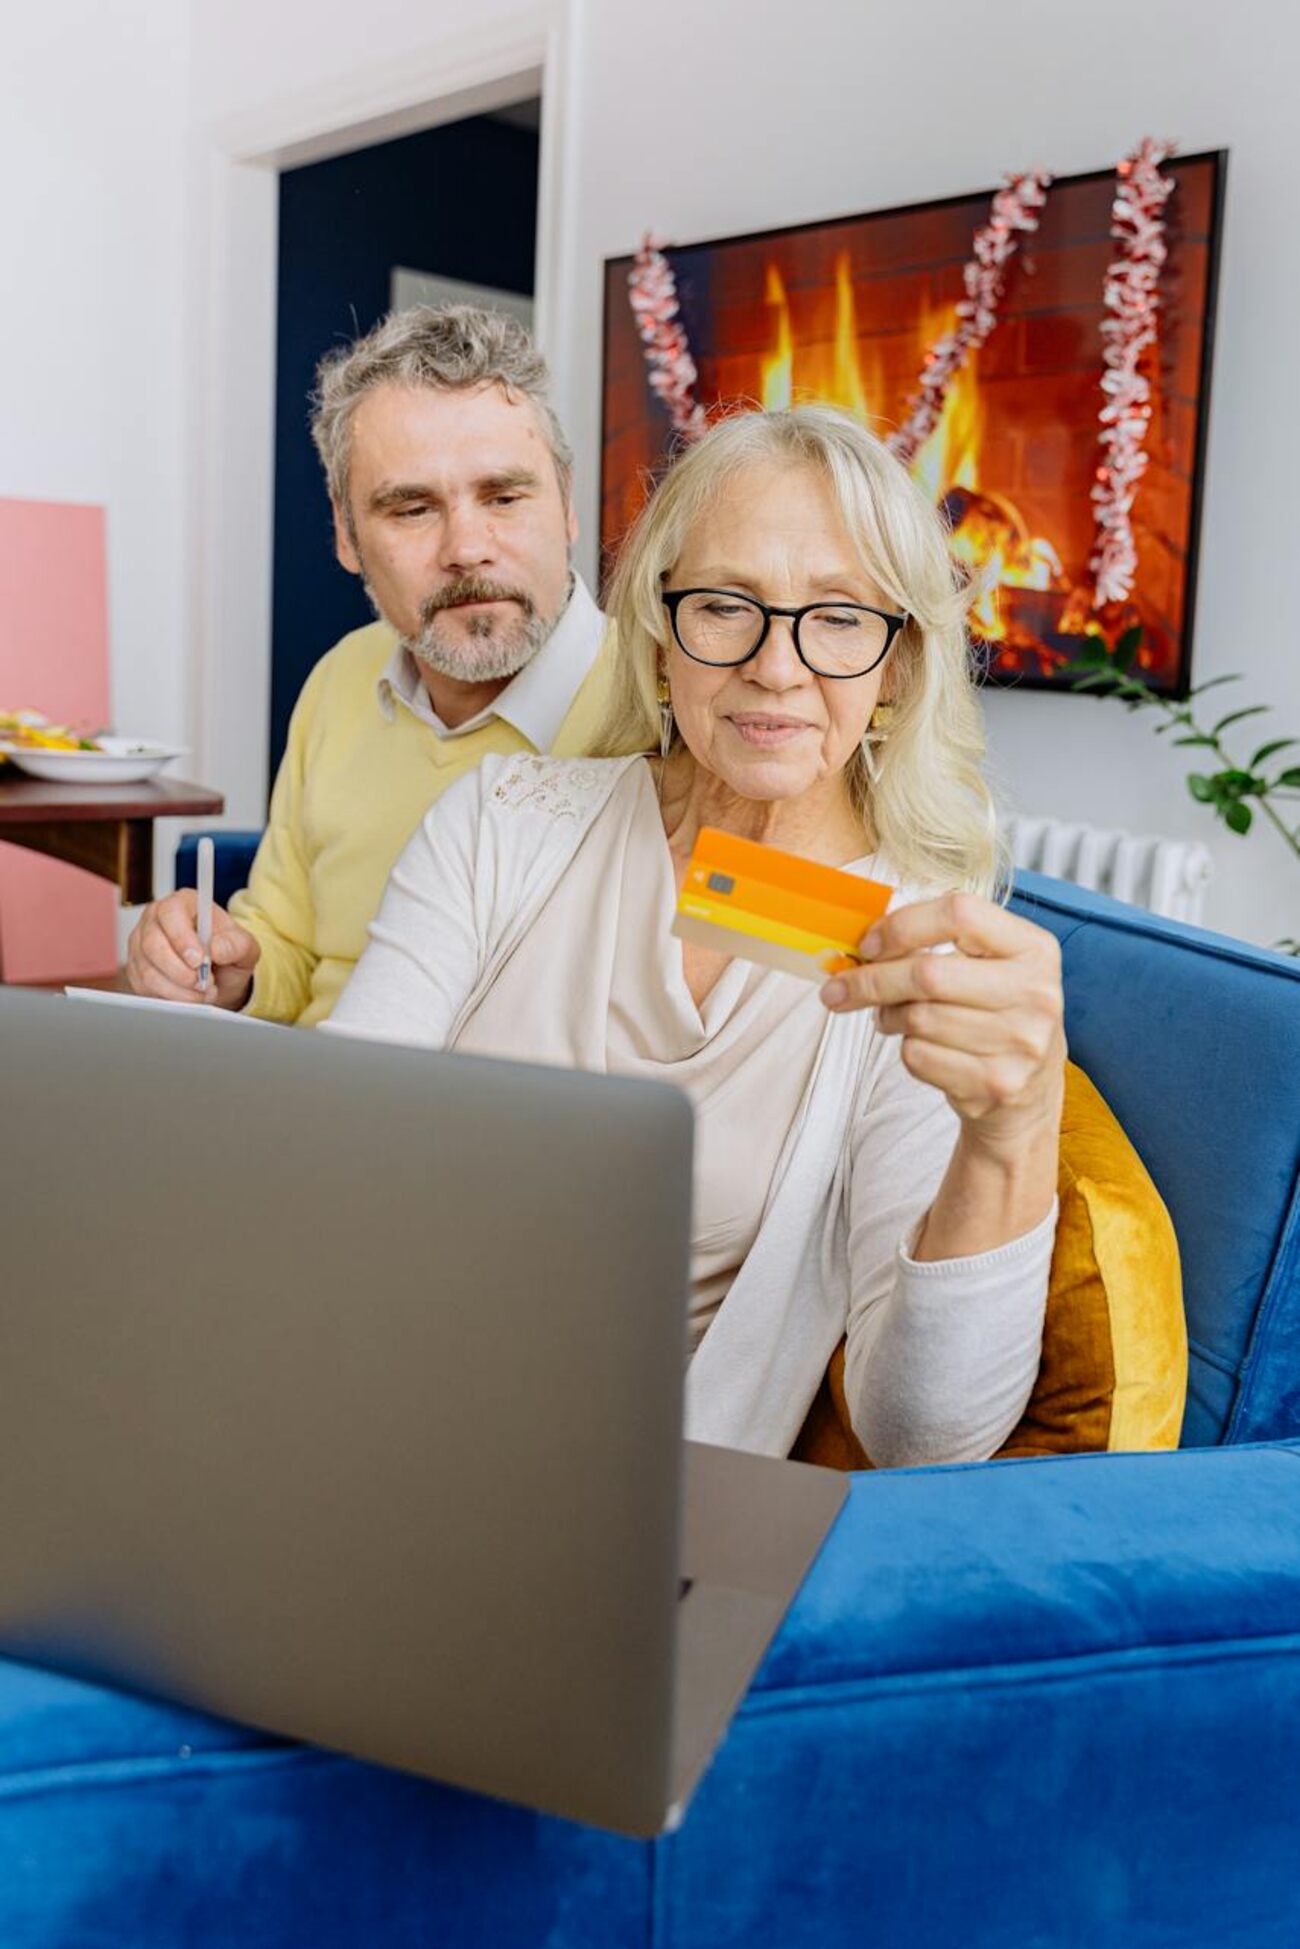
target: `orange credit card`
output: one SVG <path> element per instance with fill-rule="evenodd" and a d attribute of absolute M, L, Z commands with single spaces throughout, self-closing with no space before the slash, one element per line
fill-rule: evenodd
<path fill-rule="evenodd" d="M 857 948 L 863 936 L 886 912 L 894 888 L 708 827 L 698 834 L 678 901 L 672 930 L 680 939 L 816 980 L 861 963 Z"/>

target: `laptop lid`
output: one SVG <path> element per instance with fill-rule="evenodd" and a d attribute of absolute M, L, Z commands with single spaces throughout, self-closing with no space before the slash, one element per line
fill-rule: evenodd
<path fill-rule="evenodd" d="M 580 1819 L 650 1833 L 669 1806 L 692 1118 L 686 1097 L 666 1086 L 282 1032 L 241 1035 L 228 1025 L 87 1006 L 0 990 L 4 1083 L 0 1209 L 6 1300 L 0 1311 L 0 1650 Z"/>

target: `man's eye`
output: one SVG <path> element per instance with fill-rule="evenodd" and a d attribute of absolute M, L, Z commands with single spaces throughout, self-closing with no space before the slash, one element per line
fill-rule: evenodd
<path fill-rule="evenodd" d="M 517 493 L 511 492 L 496 495 L 492 497 L 493 505 L 500 506 L 512 506 L 522 497 Z"/>
<path fill-rule="evenodd" d="M 423 516 L 428 510 L 424 505 L 420 504 L 402 506 L 392 511 L 398 520 L 407 520 Z"/>

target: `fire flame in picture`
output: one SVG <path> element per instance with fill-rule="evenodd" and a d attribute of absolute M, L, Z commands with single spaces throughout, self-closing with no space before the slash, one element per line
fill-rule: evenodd
<path fill-rule="evenodd" d="M 1041 641 L 1042 612 L 1021 624 L 1014 604 L 1001 600 L 1003 590 L 1059 591 L 1053 610 L 1061 609 L 1070 587 L 1052 541 L 1035 534 L 1008 497 L 980 484 L 979 459 L 985 416 L 976 354 L 952 378 L 937 427 L 911 463 L 912 475 L 951 521 L 953 556 L 972 572 L 978 592 L 969 615 L 973 635 L 1001 647 L 1011 662 L 1028 657 L 1046 672 L 1067 659 Z M 870 338 L 860 340 L 848 251 L 837 254 L 832 291 L 817 291 L 797 344 L 790 300 L 779 268 L 770 261 L 766 267 L 765 302 L 773 314 L 773 346 L 761 363 L 760 395 L 765 410 L 777 410 L 813 398 L 839 406 L 869 424 L 881 420 L 892 401 L 880 357 Z M 952 310 L 928 310 L 917 322 L 910 370 L 920 373 L 926 350 L 952 326 Z"/>

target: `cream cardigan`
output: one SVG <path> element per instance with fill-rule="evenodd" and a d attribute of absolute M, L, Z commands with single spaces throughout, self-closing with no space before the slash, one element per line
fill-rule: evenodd
<path fill-rule="evenodd" d="M 846 1391 L 855 1427 L 872 1458 L 883 1465 L 979 1459 L 995 1452 L 1019 1420 L 1037 1375 L 1055 1212 L 1029 1234 L 989 1253 L 958 1260 L 916 1263 L 905 1251 L 946 1170 L 959 1126 L 945 1099 L 902 1068 L 896 1039 L 878 1035 L 869 1010 L 827 1018 L 808 1087 L 776 1166 L 758 1235 L 687 1370 L 685 1427 L 693 1439 L 773 1454 L 789 1452 L 840 1336 L 847 1334 Z M 528 756 L 492 757 L 450 788 L 426 816 L 399 859 L 356 972 L 322 1030 L 440 1049 L 453 1042 L 526 934 L 628 767 L 644 760 L 566 760 Z"/>

